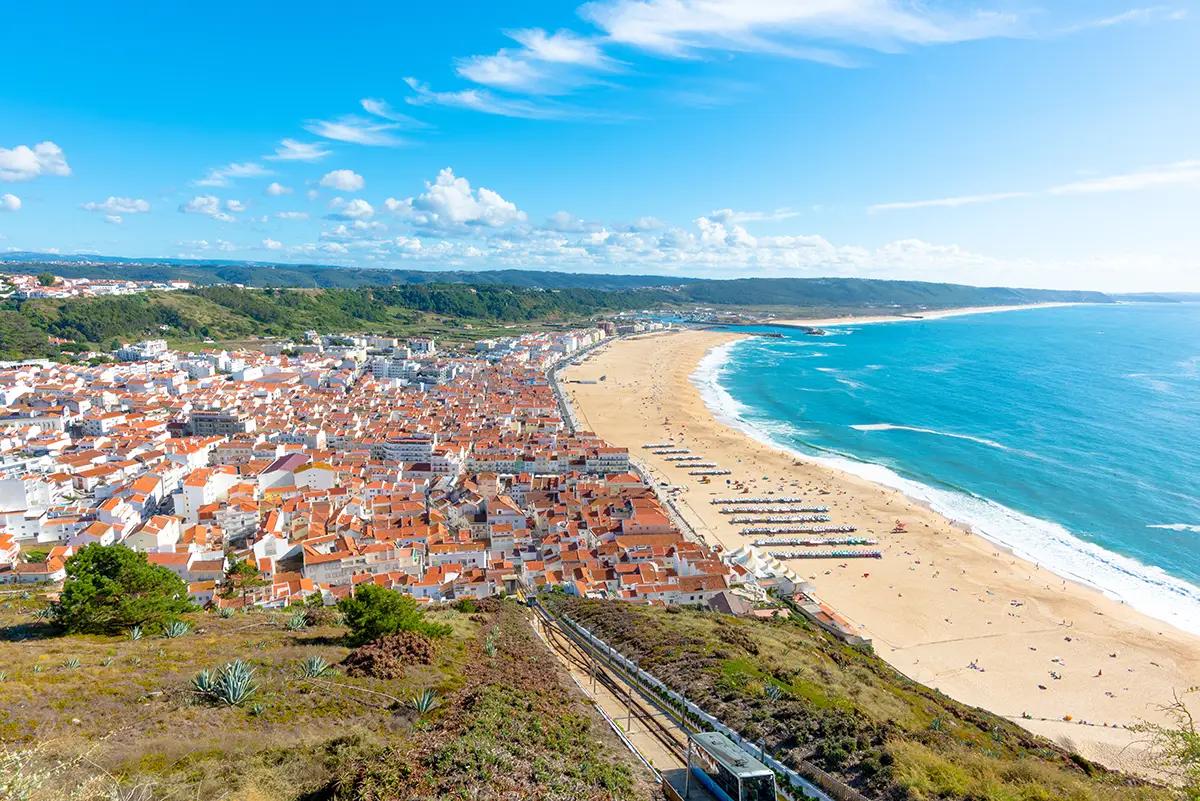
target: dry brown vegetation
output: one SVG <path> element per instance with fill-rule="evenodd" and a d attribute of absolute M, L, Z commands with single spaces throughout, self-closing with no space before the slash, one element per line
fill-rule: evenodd
<path fill-rule="evenodd" d="M 31 801 L 107 798 L 114 787 L 143 789 L 143 799 L 214 798 L 284 801 L 417 799 L 458 793 L 481 798 L 512 791 L 521 798 L 639 799 L 654 792 L 589 705 L 566 685 L 556 662 L 529 631 L 519 605 L 503 603 L 475 616 L 446 609 L 430 614 L 432 620 L 453 627 L 425 664 L 406 664 L 395 677 L 349 676 L 336 671 L 317 677 L 301 677 L 301 666 L 312 656 L 336 665 L 352 652 L 341 643 L 346 630 L 330 624 L 289 631 L 290 611 L 241 613 L 227 619 L 206 612 L 187 616 L 194 631 L 183 638 L 58 636 L 33 618 L 33 604 L 0 606 L 0 769 L 29 779 Z M 257 693 L 240 708 L 199 701 L 190 684 L 195 674 L 239 658 L 253 665 Z M 499 647 L 491 658 L 483 650 L 489 636 Z M 427 708 L 419 711 L 418 695 L 427 691 Z"/>

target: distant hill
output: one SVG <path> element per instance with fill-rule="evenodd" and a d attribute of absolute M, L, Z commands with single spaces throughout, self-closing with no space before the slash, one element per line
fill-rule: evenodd
<path fill-rule="evenodd" d="M 202 284 L 242 284 L 248 286 L 340 289 L 415 284 L 448 284 L 503 285 L 522 288 L 550 290 L 578 289 L 616 291 L 662 290 L 624 299 L 620 306 L 635 307 L 640 302 L 650 305 L 666 302 L 721 305 L 858 309 L 900 308 L 905 309 L 1024 304 L 1043 302 L 1112 302 L 1111 298 L 1099 292 L 980 287 L 943 283 L 845 278 L 753 278 L 720 280 L 644 275 L 623 275 L 521 270 L 433 271 L 294 265 L 228 261 L 138 260 L 93 256 L 62 256 L 19 252 L 0 255 L 5 269 L 36 273 L 45 270 L 67 277 L 149 280 L 177 279 Z"/>
<path fill-rule="evenodd" d="M 0 270 L 35 273 L 46 270 L 65 277 L 76 278 L 144 280 L 184 280 L 200 284 L 240 284 L 259 287 L 346 288 L 437 283 L 503 284 L 508 286 L 553 289 L 585 288 L 611 290 L 662 287 L 698 282 L 702 279 L 639 275 L 598 274 L 521 270 L 467 271 L 429 271 L 380 268 L 348 268 L 317 265 L 290 265 L 239 261 L 141 260 L 83 255 L 62 256 L 24 252 L 0 253 Z"/>
<path fill-rule="evenodd" d="M 982 287 L 941 283 L 845 278 L 748 278 L 687 284 L 676 289 L 693 302 L 718 304 L 877 309 L 889 307 L 914 308 L 944 308 L 1062 302 L 1109 303 L 1113 300 L 1101 292 Z"/>
<path fill-rule="evenodd" d="M 1173 292 L 1175 293 L 1134 293 L 1116 294 L 1111 296 L 1116 302 L 1142 302 L 1167 303 L 1200 302 L 1200 293 Z"/>

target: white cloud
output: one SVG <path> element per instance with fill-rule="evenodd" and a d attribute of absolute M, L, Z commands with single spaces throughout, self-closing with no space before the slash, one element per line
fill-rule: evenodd
<path fill-rule="evenodd" d="M 568 30 L 561 30 L 551 35 L 539 28 L 510 31 L 509 36 L 519 42 L 530 56 L 542 61 L 560 64 L 569 64 L 593 67 L 611 67 L 611 60 L 602 53 L 595 40 L 582 37 Z"/>
<path fill-rule="evenodd" d="M 231 184 L 232 180 L 243 178 L 251 178 L 268 176 L 274 174 L 256 163 L 248 162 L 246 163 L 232 163 L 223 167 L 210 169 L 205 177 L 194 183 L 199 186 L 225 187 Z"/>
<path fill-rule="evenodd" d="M 278 250 L 282 249 L 282 243 L 276 240 L 265 238 L 261 243 L 263 247 L 269 250 Z"/>
<path fill-rule="evenodd" d="M 426 84 L 408 76 L 405 81 L 416 94 L 406 98 L 406 102 L 420 106 L 427 106 L 431 105 L 470 110 L 496 115 L 520 118 L 539 119 L 550 119 L 571 116 L 578 113 L 559 106 L 540 104 L 518 99 L 499 98 L 484 90 L 469 89 L 457 92 L 436 92 Z"/>
<path fill-rule="evenodd" d="M 868 213 L 876 213 L 886 211 L 936 207 L 955 207 L 993 202 L 1011 199 L 1030 197 L 1034 193 L 1026 192 L 1007 192 L 942 198 L 916 201 L 909 201 L 875 204 L 868 207 Z"/>
<path fill-rule="evenodd" d="M 589 224 L 566 211 L 558 211 L 546 220 L 545 227 L 551 230 L 563 232 L 575 232 L 582 231 L 589 227 Z"/>
<path fill-rule="evenodd" d="M 231 199 L 226 201 L 226 207 L 229 211 L 238 212 L 242 212 L 246 210 L 246 206 L 242 201 Z"/>
<path fill-rule="evenodd" d="M 667 227 L 667 224 L 655 217 L 651 216 L 638 217 L 630 226 L 630 229 L 636 232 L 658 230 Z"/>
<path fill-rule="evenodd" d="M 550 35 L 542 29 L 534 28 L 508 32 L 509 36 L 524 46 L 518 49 L 504 48 L 492 55 L 478 55 L 456 60 L 457 73 L 473 82 L 504 90 L 546 94 L 560 93 L 580 84 L 592 82 L 591 73 L 598 69 L 611 69 L 614 63 L 604 55 L 595 41 L 563 29 Z"/>
<path fill-rule="evenodd" d="M 348 248 L 344 245 L 334 242 L 327 242 L 320 245 L 320 250 L 329 253 L 345 255 L 349 253 Z"/>
<path fill-rule="evenodd" d="M 496 227 L 527 220 L 525 212 L 518 210 L 515 204 L 502 198 L 497 192 L 481 187 L 476 191 L 472 189 L 467 179 L 455 176 L 451 168 L 444 168 L 439 174 L 435 182 L 426 182 L 428 191 L 415 198 L 400 201 L 389 197 L 385 202 L 386 207 L 394 214 L 417 224 L 441 227 L 473 225 Z"/>
<path fill-rule="evenodd" d="M 113 214 L 105 215 L 104 221 L 110 224 L 121 225 L 123 221 L 122 216 Z"/>
<path fill-rule="evenodd" d="M 15 182 L 30 180 L 43 175 L 66 177 L 72 174 L 63 152 L 55 143 L 47 141 L 37 144 L 33 148 L 23 145 L 10 149 L 0 148 L 0 181 Z"/>
<path fill-rule="evenodd" d="M 179 212 L 207 216 L 223 222 L 235 222 L 235 218 L 221 210 L 221 202 L 217 197 L 209 195 L 197 195 L 179 207 Z"/>
<path fill-rule="evenodd" d="M 1166 186 L 1189 185 L 1200 185 L 1200 160 L 1180 162 L 1160 167 L 1148 168 L 1137 172 L 1094 179 L 1053 187 L 1046 191 L 1053 195 L 1089 194 L 1126 191 L 1134 191 Z"/>
<path fill-rule="evenodd" d="M 358 198 L 347 201 L 339 197 L 330 202 L 333 212 L 328 216 L 332 219 L 347 220 L 363 220 L 368 219 L 374 215 L 375 209 L 366 201 Z"/>
<path fill-rule="evenodd" d="M 308 212 L 289 211 L 282 211 L 275 214 L 276 218 L 284 220 L 306 220 L 310 218 Z"/>
<path fill-rule="evenodd" d="M 401 127 L 399 123 L 391 122 L 382 123 L 372 119 L 351 115 L 346 115 L 332 121 L 322 120 L 309 120 L 303 126 L 309 132 L 327 139 L 369 146 L 398 146 L 406 143 L 390 132 Z"/>
<path fill-rule="evenodd" d="M 83 209 L 91 211 L 102 212 L 108 214 L 132 214 L 150 212 L 150 204 L 142 199 L 127 198 L 111 196 L 101 203 L 89 202 L 82 204 Z"/>
<path fill-rule="evenodd" d="M 14 212 L 20 210 L 22 204 L 20 199 L 16 195 L 6 193 L 0 196 L 0 212 Z"/>
<path fill-rule="evenodd" d="M 310 201 L 316 200 L 320 196 L 319 190 L 315 189 L 309 189 L 306 193 L 306 198 Z"/>
<path fill-rule="evenodd" d="M 265 188 L 264 193 L 269 196 L 281 196 L 287 194 L 291 194 L 295 191 L 292 188 L 284 186 L 277 182 L 272 182 Z"/>
<path fill-rule="evenodd" d="M 348 169 L 341 169 L 332 171 L 324 175 L 320 182 L 320 186 L 346 192 L 353 192 L 361 190 L 365 185 L 363 177 Z"/>
<path fill-rule="evenodd" d="M 1017 20 L 1012 15 L 984 10 L 958 15 L 940 10 L 940 4 L 913 3 L 906 0 L 822 0 L 818 2 L 786 2 L 779 0 L 600 0 L 583 5 L 579 13 L 605 31 L 612 42 L 641 48 L 665 55 L 682 56 L 701 49 L 770 52 L 836 64 L 848 63 L 836 51 L 804 44 L 808 42 L 839 43 L 891 51 L 907 45 L 928 45 L 997 36 L 1013 32 Z"/>
<path fill-rule="evenodd" d="M 325 239 L 345 241 L 363 239 L 372 239 L 377 240 L 387 232 L 387 226 L 377 221 L 368 221 L 361 219 L 356 219 L 350 225 L 342 224 L 331 231 L 322 232 L 321 238 Z"/>
<path fill-rule="evenodd" d="M 267 160 L 316 162 L 328 155 L 331 151 L 324 149 L 318 144 L 300 142 L 286 137 L 277 148 L 274 155 L 263 156 Z"/>
<path fill-rule="evenodd" d="M 787 208 L 781 208 L 771 212 L 745 211 L 737 211 L 727 208 L 713 211 L 707 216 L 725 225 L 757 221 L 779 221 L 799 216 L 800 212 Z"/>

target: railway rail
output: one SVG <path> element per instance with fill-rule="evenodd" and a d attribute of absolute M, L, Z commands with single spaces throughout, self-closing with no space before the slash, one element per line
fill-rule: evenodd
<path fill-rule="evenodd" d="M 641 722 L 646 732 L 676 760 L 676 767 L 687 768 L 687 738 L 676 725 L 667 725 L 661 718 L 665 713 L 654 714 L 658 709 L 640 699 L 641 691 L 637 684 L 632 682 L 611 665 L 580 644 L 539 606 L 534 606 L 535 618 L 540 624 L 546 640 L 554 650 L 570 663 L 589 675 L 625 705 L 630 718 Z"/>

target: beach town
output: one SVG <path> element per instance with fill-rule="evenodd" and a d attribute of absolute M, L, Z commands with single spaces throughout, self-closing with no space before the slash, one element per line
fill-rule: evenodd
<path fill-rule="evenodd" d="M 9 364 L 0 373 L 0 582 L 54 587 L 66 579 L 66 560 L 87 544 L 130 547 L 184 579 L 196 604 L 224 608 L 333 604 L 367 583 L 396 589 L 427 605 L 504 595 L 527 596 L 551 588 L 573 595 L 659 605 L 696 605 L 739 615 L 799 614 L 850 644 L 870 645 L 904 674 L 968 703 L 983 705 L 1106 765 L 1132 764 L 1130 723 L 1153 714 L 1152 703 L 1200 680 L 1193 639 L 1006 553 L 896 493 L 767 447 L 717 421 L 689 379 L 706 351 L 744 335 L 727 331 L 679 330 L 661 322 L 626 322 L 564 332 L 526 334 L 447 347 L 433 339 L 310 333 L 305 342 L 265 341 L 258 350 L 173 351 L 161 339 L 121 344 L 114 362 L 92 366 L 37 362 Z M 232 594 L 223 586 L 231 566 L 243 562 L 257 570 L 260 586 Z"/>

